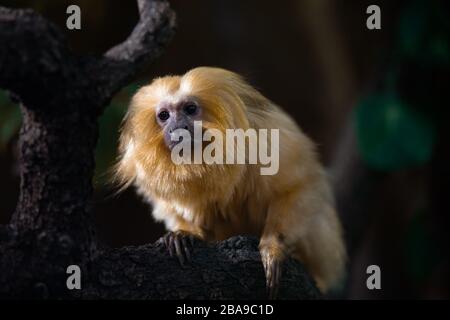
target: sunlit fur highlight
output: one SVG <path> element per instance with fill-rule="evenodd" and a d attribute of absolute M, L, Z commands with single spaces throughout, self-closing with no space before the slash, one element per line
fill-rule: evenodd
<path fill-rule="evenodd" d="M 320 289 L 324 292 L 336 284 L 343 274 L 346 254 L 342 238 L 341 226 L 334 208 L 333 197 L 323 169 L 318 160 L 314 145 L 289 116 L 247 83 L 237 74 L 218 68 L 201 67 L 192 70 L 181 76 L 169 76 L 155 79 L 150 85 L 142 87 L 134 96 L 124 122 L 120 139 L 120 156 L 115 171 L 119 183 L 125 187 L 134 184 L 141 195 L 153 205 L 153 214 L 156 219 L 164 221 L 170 231 L 185 231 L 207 240 L 221 240 L 237 234 L 252 234 L 261 237 L 260 248 L 262 253 L 281 259 L 289 255 L 301 260 L 313 275 Z M 162 101 L 175 101 L 182 97 L 190 97 L 197 100 L 203 109 L 203 127 L 219 129 L 223 132 L 227 129 L 280 129 L 280 159 L 279 172 L 272 176 L 260 175 L 259 165 L 215 165 L 200 164 L 176 165 L 171 161 L 170 152 L 164 143 L 163 134 L 156 120 L 155 107 Z"/>

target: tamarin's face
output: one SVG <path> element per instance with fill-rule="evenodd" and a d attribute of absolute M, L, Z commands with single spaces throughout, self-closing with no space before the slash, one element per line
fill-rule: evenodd
<path fill-rule="evenodd" d="M 202 132 L 212 128 L 224 133 L 228 129 L 241 128 L 245 130 L 249 127 L 244 101 L 242 101 L 239 91 L 245 90 L 239 76 L 226 70 L 200 67 L 192 70 L 181 76 L 168 76 L 156 79 L 149 85 L 143 87 L 134 95 L 122 129 L 120 140 L 120 151 L 121 155 L 116 175 L 124 185 L 130 183 L 136 179 L 144 183 L 146 189 L 151 189 L 153 194 L 167 198 L 186 190 L 186 197 L 190 196 L 196 186 L 199 191 L 207 185 L 214 182 L 227 180 L 229 183 L 221 183 L 231 190 L 231 186 L 240 178 L 243 167 L 238 165 L 218 164 L 177 164 L 172 161 L 171 153 L 176 144 L 180 142 L 174 131 L 178 129 L 185 129 L 190 132 L 190 136 L 194 138 L 194 125 L 195 121 L 201 121 Z M 217 194 L 222 194 L 227 191 L 217 189 Z M 184 184 L 185 188 L 181 188 L 180 181 Z M 188 182 L 192 182 L 188 188 Z"/>
<path fill-rule="evenodd" d="M 153 151 L 170 153 L 174 146 L 182 140 L 173 136 L 177 129 L 184 129 L 189 131 L 192 138 L 194 134 L 194 121 L 201 121 L 203 130 L 215 128 L 223 132 L 227 129 L 240 128 L 247 128 L 248 124 L 243 105 L 231 87 L 233 83 L 235 75 L 219 69 L 197 68 L 182 76 L 169 76 L 155 79 L 151 84 L 140 89 L 133 98 L 124 129 L 125 135 L 132 139 L 134 147 L 147 148 L 147 155 Z"/>
<path fill-rule="evenodd" d="M 182 141 L 182 137 L 179 139 L 175 139 L 172 134 L 178 129 L 183 129 L 188 130 L 192 138 L 194 131 L 194 121 L 198 121 L 202 120 L 202 108 L 199 102 L 191 97 L 185 97 L 178 101 L 171 99 L 162 101 L 155 107 L 156 120 L 163 133 L 164 141 L 167 147 L 171 150 L 178 143 Z"/>

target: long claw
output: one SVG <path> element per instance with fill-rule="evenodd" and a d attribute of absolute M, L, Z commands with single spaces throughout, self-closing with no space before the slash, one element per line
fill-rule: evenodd
<path fill-rule="evenodd" d="M 181 265 L 184 266 L 184 260 L 185 260 L 183 255 L 182 248 L 181 246 L 179 237 L 175 237 L 174 243 L 175 241 L 175 246 L 176 254 Z"/>
<path fill-rule="evenodd" d="M 170 257 L 173 257 L 174 255 L 174 240 L 173 236 L 170 235 L 169 238 L 169 244 L 168 249 L 169 247 L 169 253 Z"/>
<path fill-rule="evenodd" d="M 168 249 L 168 242 L 167 235 L 164 235 L 163 237 L 163 241 L 167 249 Z"/>
<path fill-rule="evenodd" d="M 270 267 L 271 273 L 269 281 L 268 290 L 269 288 L 269 299 L 273 300 L 274 298 L 275 300 L 278 294 L 280 278 L 281 269 L 280 264 L 278 261 L 273 261 L 273 262 Z"/>
<path fill-rule="evenodd" d="M 266 286 L 268 297 L 270 300 L 276 299 L 279 291 L 282 267 L 282 261 L 279 257 L 275 257 L 272 253 L 263 251 L 261 254 L 263 264 L 266 276 Z"/>
<path fill-rule="evenodd" d="M 186 259 L 189 262 L 191 259 L 191 254 L 190 256 L 189 246 L 187 241 L 185 237 L 182 237 L 181 239 Z"/>
<path fill-rule="evenodd" d="M 163 239 L 165 244 L 168 249 L 170 257 L 174 257 L 176 255 L 179 262 L 182 266 L 191 261 L 192 256 L 190 247 L 192 248 L 194 241 L 194 236 L 181 231 L 175 232 L 170 232 L 165 235 Z"/>

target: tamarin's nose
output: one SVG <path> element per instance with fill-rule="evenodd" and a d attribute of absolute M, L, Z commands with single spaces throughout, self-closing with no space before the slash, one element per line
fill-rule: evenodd
<path fill-rule="evenodd" d="M 188 125 L 183 126 L 185 127 L 177 127 L 171 128 L 169 129 L 169 133 L 171 133 L 175 130 L 180 129 L 190 130 L 189 129 Z"/>

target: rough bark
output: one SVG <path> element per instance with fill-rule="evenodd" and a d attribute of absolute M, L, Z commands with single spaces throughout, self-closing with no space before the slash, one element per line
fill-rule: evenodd
<path fill-rule="evenodd" d="M 258 250 L 258 239 L 239 236 L 218 243 L 208 244 L 197 240 L 194 244 L 193 258 L 189 265 L 182 267 L 176 259 L 168 257 L 166 248 L 162 239 L 153 244 L 137 247 L 128 247 L 106 251 L 98 256 L 93 265 L 93 272 L 94 278 L 88 280 L 89 284 L 83 292 L 83 296 L 87 298 L 98 297 L 132 299 L 266 299 L 265 278 Z M 320 295 L 312 280 L 304 270 L 301 264 L 292 259 L 286 263 L 281 285 L 279 297 L 283 299 L 319 299 Z"/>
<path fill-rule="evenodd" d="M 262 267 L 255 239 L 238 237 L 216 244 L 196 243 L 194 262 L 183 270 L 164 250 L 161 241 L 151 245 L 114 249 L 104 248 L 97 243 L 91 217 L 92 179 L 95 165 L 94 154 L 98 133 L 98 117 L 113 95 L 130 80 L 143 65 L 155 59 L 162 51 L 173 35 L 176 17 L 165 0 L 138 0 L 140 19 L 130 36 L 122 43 L 112 48 L 99 58 L 77 56 L 68 49 L 62 31 L 31 10 L 16 10 L 0 7 L 0 87 L 9 90 L 20 101 L 23 120 L 20 135 L 20 163 L 21 175 L 20 196 L 10 224 L 0 228 L 0 298 L 30 297 L 35 298 L 160 298 L 262 298 L 266 296 Z M 313 283 L 298 262 L 290 261 L 286 264 L 280 298 L 318 298 L 319 294 Z M 66 267 L 73 264 L 79 265 L 83 271 L 83 290 L 68 290 L 66 286 Z"/>

